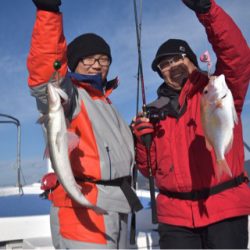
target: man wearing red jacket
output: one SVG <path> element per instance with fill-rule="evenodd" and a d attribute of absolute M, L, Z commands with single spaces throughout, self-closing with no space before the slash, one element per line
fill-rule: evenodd
<path fill-rule="evenodd" d="M 89 33 L 78 36 L 67 46 L 63 31 L 62 15 L 59 11 L 61 0 L 33 0 L 37 8 L 37 14 L 32 36 L 31 47 L 27 62 L 29 73 L 28 83 L 32 94 L 36 99 L 39 111 L 44 115 L 48 111 L 47 90 L 48 83 L 60 81 L 60 87 L 67 93 L 69 100 L 64 107 L 65 115 L 69 121 L 69 130 L 79 136 L 79 143 L 69 155 L 73 174 L 83 194 L 89 202 L 108 212 L 103 214 L 98 213 L 92 209 L 80 205 L 69 196 L 60 183 L 51 188 L 49 198 L 52 202 L 50 219 L 53 244 L 55 248 L 66 249 L 89 249 L 126 248 L 127 238 L 127 225 L 128 213 L 141 209 L 141 205 L 130 183 L 132 170 L 134 163 L 134 150 L 133 137 L 129 127 L 116 110 L 107 96 L 117 87 L 117 79 L 107 82 L 107 76 L 112 59 L 110 47 L 103 38 L 93 33 Z M 53 78 L 56 69 L 60 79 Z M 59 68 L 58 60 L 62 64 Z M 51 183 L 55 183 L 53 178 Z"/>
<path fill-rule="evenodd" d="M 152 172 L 155 178 L 159 193 L 157 197 L 157 215 L 159 224 L 160 248 L 184 248 L 188 249 L 195 248 L 247 248 L 248 242 L 248 216 L 250 212 L 250 189 L 247 183 L 247 178 L 244 169 L 244 153 L 242 133 L 241 113 L 250 78 L 250 50 L 241 32 L 233 21 L 214 0 L 183 0 L 184 4 L 195 12 L 199 20 L 205 28 L 209 40 L 217 57 L 215 75 L 224 74 L 228 85 L 232 93 L 239 122 L 234 128 L 234 138 L 231 150 L 226 155 L 226 160 L 232 172 L 232 177 L 224 173 L 220 179 L 215 176 L 216 160 L 214 153 L 207 150 L 201 122 L 200 103 L 202 91 L 208 82 L 208 75 L 199 70 L 196 55 L 185 41 L 178 39 L 169 39 L 160 46 L 152 63 L 152 69 L 157 72 L 164 81 L 157 91 L 158 99 L 147 107 L 149 118 L 137 116 L 132 126 L 137 139 L 136 148 L 136 157 L 138 168 L 144 176 L 149 177 L 147 162 L 147 151 L 150 155 Z M 146 134 L 152 134 L 152 142 L 148 151 L 143 143 Z"/>

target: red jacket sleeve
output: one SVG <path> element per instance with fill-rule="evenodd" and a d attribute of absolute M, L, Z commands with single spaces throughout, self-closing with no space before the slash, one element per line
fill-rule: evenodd
<path fill-rule="evenodd" d="M 212 45 L 213 49 L 216 54 L 217 58 L 216 70 L 215 75 L 224 74 L 226 78 L 227 83 L 232 92 L 234 98 L 236 110 L 240 113 L 242 109 L 250 78 L 250 50 L 241 32 L 230 16 L 212 0 L 212 5 L 210 11 L 206 14 L 202 14 L 198 15 L 199 20 L 205 27 L 209 41 Z"/>
<path fill-rule="evenodd" d="M 54 71 L 53 65 L 55 60 L 59 60 L 63 64 L 59 72 L 61 76 L 65 76 L 67 69 L 66 49 L 67 49 L 66 43 L 63 32 L 62 17 L 61 13 L 57 13 L 40 10 L 38 10 L 34 27 L 32 35 L 31 46 L 27 61 L 27 67 L 29 72 L 28 83 L 30 87 L 34 87 L 49 81 Z"/>
<path fill-rule="evenodd" d="M 138 142 L 136 144 L 136 161 L 137 167 L 140 171 L 145 177 L 149 177 L 149 173 L 147 161 L 147 151 L 145 146 Z M 155 175 L 156 169 L 156 161 L 155 146 L 154 142 L 153 142 L 150 149 L 150 163 L 153 175 Z"/>

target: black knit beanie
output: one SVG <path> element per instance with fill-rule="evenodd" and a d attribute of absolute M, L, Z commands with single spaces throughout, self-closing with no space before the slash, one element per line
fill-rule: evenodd
<path fill-rule="evenodd" d="M 194 53 L 186 41 L 178 39 L 169 39 L 161 45 L 157 51 L 155 58 L 152 63 L 152 67 L 153 71 L 157 71 L 161 77 L 162 77 L 161 73 L 157 66 L 160 61 L 163 57 L 168 56 L 179 54 L 186 54 L 186 55 L 194 64 L 194 65 L 198 67 L 198 63 L 196 55 Z"/>
<path fill-rule="evenodd" d="M 93 33 L 87 33 L 77 37 L 71 42 L 69 44 L 67 48 L 67 52 L 68 66 L 72 73 L 73 72 L 74 72 L 77 65 L 80 59 L 84 57 L 89 56 L 96 54 L 103 54 L 108 56 L 111 62 L 112 60 L 111 53 L 109 45 L 106 42 L 103 38 Z"/>

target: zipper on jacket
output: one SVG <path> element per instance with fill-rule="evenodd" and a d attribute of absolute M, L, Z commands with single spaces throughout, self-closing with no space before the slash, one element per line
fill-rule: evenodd
<path fill-rule="evenodd" d="M 112 176 L 111 167 L 111 161 L 110 154 L 110 150 L 108 146 L 106 146 L 106 149 L 109 161 L 110 173 L 110 181 Z"/>

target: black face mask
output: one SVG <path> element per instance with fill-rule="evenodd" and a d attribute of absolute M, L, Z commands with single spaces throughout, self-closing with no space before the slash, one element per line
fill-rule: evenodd
<path fill-rule="evenodd" d="M 184 64 L 180 64 L 178 65 L 173 67 L 169 70 L 170 76 L 171 81 L 178 83 L 182 88 L 183 86 L 187 80 L 189 75 L 188 69 L 186 65 Z"/>

